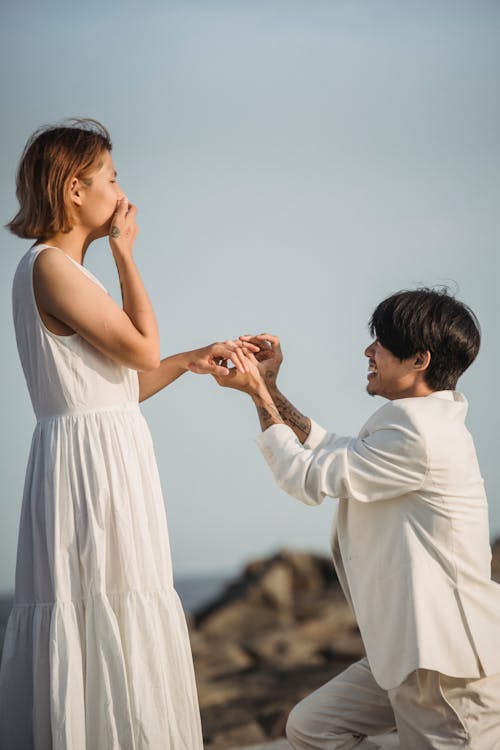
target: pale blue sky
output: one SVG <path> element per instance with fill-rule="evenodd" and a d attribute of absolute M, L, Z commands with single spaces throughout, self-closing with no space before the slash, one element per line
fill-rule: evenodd
<path fill-rule="evenodd" d="M 500 5 L 494 1 L 310 0 L 181 0 L 177 2 L 39 3 L 22 1 L 1 8 L 1 153 L 0 192 L 3 224 L 15 213 L 14 173 L 23 144 L 36 126 L 68 116 L 94 116 L 109 126 L 115 145 L 114 158 L 122 185 L 139 208 L 136 256 L 158 313 L 164 355 L 246 332 L 269 330 L 281 335 L 286 358 L 281 379 L 282 388 L 301 409 L 332 430 L 352 435 L 382 401 L 365 395 L 367 321 L 377 301 L 399 288 L 450 282 L 479 315 L 484 335 L 481 356 L 460 384 L 470 402 L 468 423 L 476 443 L 489 497 L 492 535 L 500 534 L 500 483 L 497 454 L 496 387 L 500 365 L 498 321 L 498 221 L 500 165 Z M 328 500 L 317 510 L 302 506 L 278 490 L 253 441 L 259 426 L 251 403 L 239 394 L 218 389 L 212 380 L 189 374 L 143 407 L 152 431 L 163 484 L 176 574 L 234 570 L 245 560 L 285 545 L 327 551 L 334 501 Z M 13 589 L 17 530 L 25 466 L 34 420 L 17 355 L 11 321 L 10 288 L 15 265 L 28 245 L 3 231 L 0 259 L 3 369 L 0 534 L 0 590 Z M 119 293 L 107 244 L 102 240 L 90 249 L 86 263 L 115 295 Z"/>

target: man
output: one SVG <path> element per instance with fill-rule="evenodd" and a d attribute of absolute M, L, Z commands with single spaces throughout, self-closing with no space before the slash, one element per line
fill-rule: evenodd
<path fill-rule="evenodd" d="M 500 586 L 490 580 L 490 548 L 486 497 L 472 439 L 464 424 L 468 403 L 456 389 L 457 380 L 477 356 L 480 342 L 479 326 L 471 310 L 445 292 L 423 289 L 400 292 L 379 303 L 369 324 L 374 341 L 364 351 L 368 361 L 368 392 L 389 400 L 366 423 L 356 439 L 328 433 L 296 409 L 280 392 L 275 382 L 282 359 L 278 338 L 267 334 L 242 339 L 261 346 L 259 355 L 248 353 L 249 373 L 234 372 L 217 382 L 250 394 L 257 408 L 263 432 L 257 442 L 281 488 L 309 505 L 319 504 L 326 496 L 340 498 L 332 541 L 334 561 L 342 587 L 356 614 L 367 656 L 302 701 L 290 714 L 286 733 L 294 750 L 326 750 L 375 747 L 367 737 L 397 730 L 403 750 L 458 748 L 493 750 L 500 748 Z"/>

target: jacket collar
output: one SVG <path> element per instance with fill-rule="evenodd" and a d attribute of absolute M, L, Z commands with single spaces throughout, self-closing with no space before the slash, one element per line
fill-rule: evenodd
<path fill-rule="evenodd" d="M 466 402 L 465 397 L 459 391 L 445 390 L 441 390 L 429 394 L 428 398 L 440 398 L 444 400 L 459 402 Z"/>

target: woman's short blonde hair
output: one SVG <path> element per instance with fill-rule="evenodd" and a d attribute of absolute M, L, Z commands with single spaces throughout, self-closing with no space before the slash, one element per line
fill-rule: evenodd
<path fill-rule="evenodd" d="M 24 149 L 18 169 L 16 183 L 16 194 L 20 205 L 18 214 L 5 226 L 13 233 L 21 238 L 43 240 L 58 232 L 69 232 L 72 228 L 69 198 L 71 181 L 75 177 L 88 182 L 90 173 L 98 166 L 104 150 L 112 151 L 112 144 L 107 129 L 95 119 L 71 119 L 60 125 L 45 126 L 37 130 L 29 139 Z"/>

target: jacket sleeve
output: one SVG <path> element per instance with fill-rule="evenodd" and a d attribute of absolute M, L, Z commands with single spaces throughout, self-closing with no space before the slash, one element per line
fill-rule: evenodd
<path fill-rule="evenodd" d="M 275 425 L 269 428 L 257 438 L 257 443 L 269 465 L 279 486 L 289 494 L 309 505 L 320 504 L 325 496 L 368 502 L 391 499 L 419 489 L 425 479 L 427 468 L 427 455 L 424 438 L 411 418 L 402 407 L 389 404 L 380 409 L 369 422 L 370 430 L 365 436 L 356 438 L 328 434 L 313 422 L 309 440 L 302 445 L 290 428 L 285 425 Z"/>

